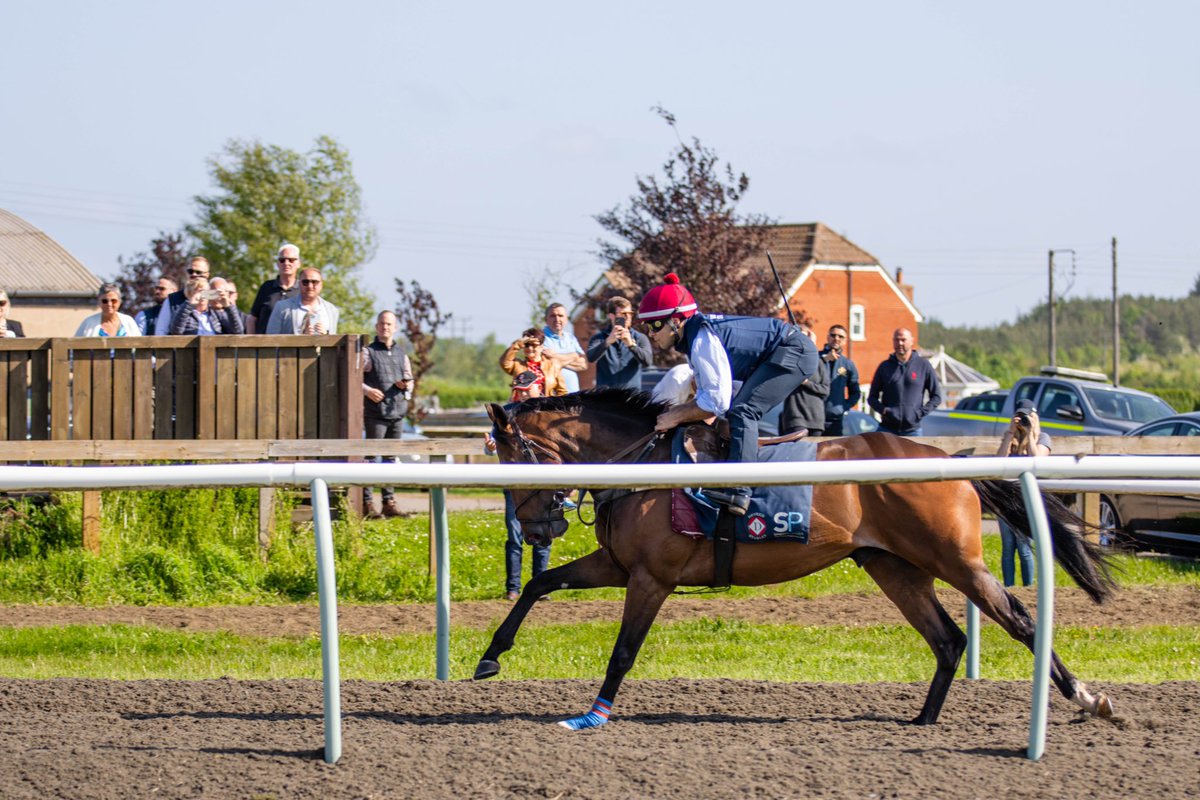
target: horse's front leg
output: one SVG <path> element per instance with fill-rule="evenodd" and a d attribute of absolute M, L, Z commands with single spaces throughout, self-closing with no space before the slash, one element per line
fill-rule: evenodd
<path fill-rule="evenodd" d="M 547 570 L 529 581 L 525 586 L 520 597 L 493 636 L 491 643 L 477 666 L 473 679 L 480 680 L 494 676 L 500 671 L 499 656 L 512 648 L 517 633 L 525 617 L 539 598 L 559 589 L 577 589 L 626 586 L 628 575 L 617 565 L 607 550 L 600 549 L 567 564 Z"/>
<path fill-rule="evenodd" d="M 606 673 L 606 677 L 599 694 L 591 709 L 584 715 L 559 722 L 561 726 L 574 730 L 597 727 L 607 722 L 617 693 L 625 676 L 632 666 L 650 628 L 665 599 L 675 587 L 662 584 L 642 569 L 630 576 L 627 588 L 621 627 L 610 658 Z"/>

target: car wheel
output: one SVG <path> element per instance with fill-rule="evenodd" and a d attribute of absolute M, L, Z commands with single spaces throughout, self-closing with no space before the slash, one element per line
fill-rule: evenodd
<path fill-rule="evenodd" d="M 1119 533 L 1121 529 L 1121 524 L 1112 500 L 1107 497 L 1101 497 L 1099 508 L 1099 525 L 1100 529 L 1099 541 L 1102 546 L 1109 547 L 1116 547 L 1119 543 Z"/>

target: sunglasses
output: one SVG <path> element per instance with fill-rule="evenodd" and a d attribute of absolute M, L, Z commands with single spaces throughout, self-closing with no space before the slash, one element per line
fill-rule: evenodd
<path fill-rule="evenodd" d="M 299 282 L 303 285 L 318 285 L 322 283 L 322 281 L 318 279 L 303 279 Z"/>
<path fill-rule="evenodd" d="M 299 261 L 299 257 L 281 257 L 278 259 L 278 263 L 295 263 Z"/>
<path fill-rule="evenodd" d="M 9 301 L 7 300 L 0 300 L 0 307 L 7 306 Z"/>
<path fill-rule="evenodd" d="M 101 305 L 116 305 L 120 303 L 120 299 L 111 299 L 106 298 L 98 300 Z"/>
<path fill-rule="evenodd" d="M 201 277 L 208 277 L 208 272 L 206 271 L 199 270 L 188 268 L 185 273 L 192 276 Z"/>
<path fill-rule="evenodd" d="M 667 326 L 669 319 L 655 319 L 657 320 L 645 321 L 644 326 L 649 332 L 656 333 L 660 331 Z"/>

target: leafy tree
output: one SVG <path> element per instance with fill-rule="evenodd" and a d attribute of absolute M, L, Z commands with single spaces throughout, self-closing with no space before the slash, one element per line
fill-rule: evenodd
<path fill-rule="evenodd" d="M 618 206 L 594 217 L 604 230 L 621 241 L 599 240 L 599 257 L 632 282 L 631 300 L 636 304 L 639 297 L 669 272 L 676 272 L 703 306 L 728 313 L 758 315 L 770 313 L 777 303 L 773 282 L 742 267 L 747 258 L 764 248 L 770 219 L 763 215 L 740 215 L 736 208 L 751 185 L 745 173 L 736 174 L 728 162 L 721 168 L 717 154 L 694 137 L 687 144 L 678 135 L 675 116 L 658 106 L 653 110 L 675 131 L 679 144 L 662 167 L 662 178 L 653 175 L 636 178 L 637 190 L 625 206 Z M 605 296 L 591 298 L 592 303 L 601 303 Z"/>
<path fill-rule="evenodd" d="M 118 255 L 119 270 L 113 282 L 120 288 L 122 300 L 122 310 L 131 314 L 152 304 L 154 300 L 152 290 L 161 277 L 167 277 L 182 288 L 185 278 L 185 272 L 190 256 L 183 235 L 179 233 L 160 232 L 151 242 L 150 252 L 137 253 L 127 261 Z"/>
<path fill-rule="evenodd" d="M 1193 286 L 1189 292 L 1189 296 L 1192 297 L 1200 296 L 1200 273 L 1198 273 L 1194 280 Z"/>
<path fill-rule="evenodd" d="M 213 274 L 235 280 L 242 295 L 251 300 L 260 284 L 274 275 L 274 259 L 281 244 L 290 242 L 300 248 L 303 265 L 320 268 L 324 278 L 323 297 L 340 307 L 343 329 L 368 331 L 373 316 L 372 299 L 360 286 L 357 271 L 376 251 L 376 233 L 363 214 L 360 189 L 353 175 L 350 156 L 334 139 L 321 135 L 307 154 L 257 141 L 229 140 L 220 155 L 209 159 L 209 172 L 218 189 L 216 194 L 194 197 L 199 219 L 185 229 L 197 242 L 198 252 L 209 258 Z"/>
<path fill-rule="evenodd" d="M 414 280 L 406 286 L 403 280 L 396 278 L 395 283 L 398 298 L 395 310 L 399 328 L 411 347 L 410 358 L 413 375 L 412 395 L 414 400 L 410 405 L 409 418 L 415 423 L 419 422 L 429 413 L 429 404 L 419 402 L 422 378 L 433 369 L 437 362 L 434 357 L 434 349 L 437 342 L 437 334 L 442 325 L 451 319 L 451 313 L 442 314 L 434 296 Z"/>

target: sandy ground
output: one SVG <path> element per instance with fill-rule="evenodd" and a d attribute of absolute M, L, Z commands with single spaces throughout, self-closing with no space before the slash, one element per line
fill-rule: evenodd
<path fill-rule="evenodd" d="M 214 607 L 206 608 L 117 606 L 107 607 L 45 606 L 0 606 L 0 627 L 20 627 L 77 624 L 131 624 L 190 630 L 226 630 L 256 636 L 303 636 L 320 631 L 317 606 Z M 716 596 L 706 599 L 675 597 L 669 599 L 659 617 L 659 622 L 709 617 L 797 625 L 848 625 L 905 624 L 901 615 L 885 597 L 878 595 L 838 595 L 816 598 L 763 598 L 731 600 Z M 1076 588 L 1063 588 L 1056 591 L 1055 620 L 1057 625 L 1120 626 L 1200 624 L 1200 589 L 1188 586 L 1173 589 L 1134 587 L 1120 590 L 1112 600 L 1098 607 Z M 431 604 L 355 606 L 342 604 L 339 608 L 339 631 L 350 634 L 421 632 L 435 630 L 436 612 Z M 552 601 L 537 603 L 525 624 L 565 624 L 589 621 L 615 621 L 620 619 L 619 601 Z M 471 601 L 451 604 L 451 623 L 456 626 L 485 629 L 498 625 L 512 605 L 503 601 Z M 964 598 L 952 590 L 940 595 L 946 609 L 962 623 L 964 612 Z M 1036 588 L 1016 588 L 1013 593 L 1032 610 L 1036 610 Z"/>
<path fill-rule="evenodd" d="M 920 706 L 924 685 L 769 684 L 744 681 L 631 681 L 619 698 L 612 723 L 592 731 L 573 733 L 551 724 L 590 705 L 594 681 L 346 683 L 343 688 L 343 757 L 336 766 L 322 762 L 321 684 L 311 681 L 114 682 L 78 680 L 0 681 L 0 737 L 6 748 L 0 763 L 0 796 L 7 798 L 460 798 L 1047 798 L 1196 798 L 1200 793 L 1199 684 L 1110 685 L 1118 716 L 1112 721 L 1079 718 L 1062 698 L 1052 697 L 1046 756 L 1036 763 L 1026 759 L 1030 694 L 1028 683 L 958 681 L 953 687 L 939 724 L 918 729 L 903 722 Z"/>

